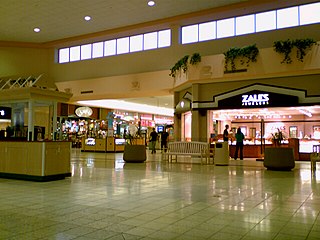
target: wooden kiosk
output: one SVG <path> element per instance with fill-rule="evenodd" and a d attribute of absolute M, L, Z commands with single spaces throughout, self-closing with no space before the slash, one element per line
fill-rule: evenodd
<path fill-rule="evenodd" d="M 71 142 L 65 141 L 56 141 L 55 137 L 57 129 L 57 102 L 67 102 L 73 94 L 60 92 L 55 88 L 39 87 L 36 84 L 41 76 L 37 77 L 30 76 L 25 78 L 23 77 L 12 79 L 0 80 L 0 106 L 11 109 L 11 127 L 17 131 L 12 134 L 0 140 L 0 177 L 39 181 L 47 181 L 61 179 L 71 175 L 70 168 L 70 160 Z M 34 124 L 36 112 L 38 107 L 47 107 L 48 111 L 47 122 L 48 122 L 47 137 L 44 139 L 36 139 L 34 132 Z M 21 137 L 21 128 L 25 128 L 27 124 L 27 128 L 26 138 Z M 25 119 L 28 121 L 25 125 Z"/>

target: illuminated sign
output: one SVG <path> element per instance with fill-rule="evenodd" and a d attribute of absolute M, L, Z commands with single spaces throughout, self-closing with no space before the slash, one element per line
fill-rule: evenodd
<path fill-rule="evenodd" d="M 295 106 L 299 105 L 299 100 L 297 96 L 288 95 L 284 94 L 277 93 L 257 90 L 253 90 L 248 92 L 244 92 L 240 94 L 218 100 L 218 108 L 254 108 L 277 107 L 286 107 Z M 228 91 L 228 96 L 230 93 Z M 215 100 L 215 95 L 214 98 Z"/>
<path fill-rule="evenodd" d="M 75 114 L 79 117 L 89 117 L 93 114 L 93 110 L 89 107 L 80 107 L 75 110 Z"/>
<path fill-rule="evenodd" d="M 242 106 L 256 106 L 269 105 L 269 94 L 253 94 L 249 95 L 242 95 Z"/>
<path fill-rule="evenodd" d="M 0 107 L 0 119 L 11 119 L 11 110 L 12 112 L 11 108 L 5 107 Z"/>

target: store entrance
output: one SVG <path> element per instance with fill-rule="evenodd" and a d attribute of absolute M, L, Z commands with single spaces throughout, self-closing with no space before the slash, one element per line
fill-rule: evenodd
<path fill-rule="evenodd" d="M 320 145 L 320 105 L 315 106 L 258 108 L 213 110 L 209 111 L 210 120 L 209 121 L 209 135 L 211 138 L 211 142 L 218 141 L 223 141 L 222 135 L 225 125 L 230 125 L 229 137 L 230 153 L 231 156 L 235 143 L 235 135 L 237 128 L 240 128 L 245 136 L 244 144 L 245 146 L 244 151 L 245 157 L 254 158 L 262 157 L 264 152 L 264 147 L 272 146 L 278 143 L 283 147 L 291 146 L 295 148 L 295 154 L 297 159 L 302 160 L 309 160 L 309 155 L 312 151 L 314 145 Z"/>

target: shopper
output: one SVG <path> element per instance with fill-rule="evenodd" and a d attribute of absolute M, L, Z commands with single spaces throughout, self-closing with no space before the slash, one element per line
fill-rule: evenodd
<path fill-rule="evenodd" d="M 236 148 L 235 153 L 234 160 L 237 160 L 238 154 L 239 148 L 240 150 L 240 160 L 243 160 L 243 143 L 244 137 L 245 139 L 243 132 L 242 134 L 240 126 L 237 130 L 237 133 L 235 134 L 236 142 Z"/>
<path fill-rule="evenodd" d="M 167 150 L 167 146 L 169 134 L 168 133 L 166 128 L 165 131 L 161 133 L 161 151 L 164 152 L 162 151 L 166 152 Z"/>
<path fill-rule="evenodd" d="M 223 140 L 226 142 L 228 142 L 229 138 L 229 134 L 228 129 L 229 129 L 229 125 L 225 125 L 225 129 L 223 133 Z"/>
<path fill-rule="evenodd" d="M 152 151 L 151 150 L 151 154 L 156 153 L 156 143 L 158 136 L 157 131 L 156 133 L 155 128 L 153 128 L 153 130 L 150 134 L 150 147 Z"/>

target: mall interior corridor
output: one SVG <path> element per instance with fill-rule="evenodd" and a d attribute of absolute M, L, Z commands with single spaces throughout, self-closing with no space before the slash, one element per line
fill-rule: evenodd
<path fill-rule="evenodd" d="M 36 182 L 6 179 L 0 179 L 0 239 L 62 239 L 92 240 L 99 239 L 125 240 L 134 239 L 179 239 L 184 240 L 221 239 L 274 239 L 281 240 L 320 239 L 320 162 L 316 172 L 312 175 L 309 162 L 296 162 L 296 167 L 291 171 L 270 171 L 263 168 L 263 163 L 252 159 L 238 160 L 231 160 L 229 166 L 201 165 L 197 159 L 182 158 L 176 163 L 170 163 L 162 160 L 160 152 L 148 154 L 146 163 L 124 163 L 121 153 L 98 153 L 82 152 L 78 149 L 72 149 L 71 166 L 72 177 L 57 181 L 47 182 Z"/>

